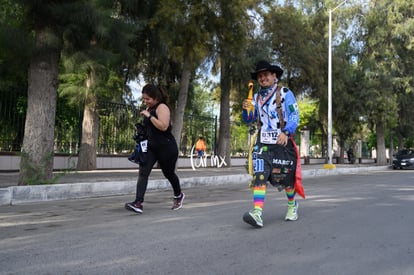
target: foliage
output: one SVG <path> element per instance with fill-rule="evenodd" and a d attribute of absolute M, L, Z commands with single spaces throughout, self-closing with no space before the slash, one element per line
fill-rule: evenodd
<path fill-rule="evenodd" d="M 372 2 L 371 8 L 366 15 L 366 20 L 365 25 L 366 29 L 364 49 L 361 59 L 361 64 L 364 69 L 365 77 L 364 87 L 366 92 L 366 109 L 370 111 L 366 114 L 369 124 L 377 131 L 377 148 L 379 148 L 379 162 L 384 162 L 385 158 L 385 152 L 381 150 L 388 132 L 391 129 L 397 130 L 397 134 L 401 139 L 402 135 L 398 130 L 406 128 L 403 125 L 405 119 L 404 116 L 411 107 L 407 108 L 403 104 L 399 104 L 406 94 L 412 94 L 413 75 L 412 66 L 407 64 L 412 62 L 413 57 L 412 40 L 412 27 L 410 27 L 412 20 L 412 14 L 414 7 L 414 3 L 403 1 L 381 1 L 376 2 Z M 386 17 L 387 24 L 381 24 Z M 412 102 L 412 95 L 409 100 L 407 97 L 408 102 Z M 402 146 L 402 140 L 398 143 Z M 399 122 L 400 126 L 396 127 Z"/>
<path fill-rule="evenodd" d="M 231 128 L 231 136 L 233 137 L 231 141 L 231 152 L 232 156 L 246 156 L 247 153 L 249 148 L 249 141 L 250 137 L 249 132 L 249 126 L 245 124 L 241 123 L 232 123 Z"/>
<path fill-rule="evenodd" d="M 14 1 L 6 0 L 0 0 L 0 5 L 2 8 L 0 12 L 0 72 L 1 76 L 0 83 L 0 90 L 4 90 L 11 86 L 15 86 L 19 83 L 25 87 L 24 83 L 26 79 L 26 69 L 28 65 L 28 58 L 30 54 L 30 41 L 31 37 L 29 33 L 29 29 L 25 26 L 26 22 L 24 11 L 20 5 Z"/>
<path fill-rule="evenodd" d="M 202 134 L 212 138 L 204 120 L 197 121 L 191 118 L 220 116 L 219 128 L 225 130 L 220 135 L 230 143 L 232 153 L 236 152 L 246 139 L 247 130 L 237 124 L 241 111 L 241 102 L 247 93 L 247 85 L 254 63 L 260 59 L 267 59 L 282 66 L 285 71 L 281 82 L 293 90 L 299 100 L 301 115 L 301 127 L 307 125 L 314 140 L 323 146 L 327 129 L 327 36 L 328 20 L 327 7 L 335 7 L 336 1 L 287 1 L 282 2 L 241 0 L 228 2 L 223 0 L 111 1 L 45 1 L 20 1 L 0 0 L 3 9 L 0 13 L 0 85 L 1 103 L 19 107 L 19 114 L 24 115 L 26 110 L 27 70 L 33 44 L 32 19 L 52 25 L 51 29 L 62 35 L 62 52 L 59 67 L 59 94 L 56 119 L 55 139 L 78 139 L 75 133 L 81 119 L 80 108 L 91 93 L 101 101 L 122 103 L 132 95 L 124 83 L 142 74 L 146 82 L 160 83 L 167 87 L 174 107 L 185 105 L 181 137 Z M 414 26 L 412 16 L 414 8 L 412 1 L 370 1 L 370 6 L 348 2 L 335 11 L 333 22 L 334 35 L 333 56 L 333 132 L 344 142 L 350 143 L 357 139 L 369 140 L 369 136 L 377 136 L 377 142 L 369 145 L 376 148 L 381 139 L 388 147 L 393 145 L 387 141 L 390 136 L 398 147 L 412 145 L 414 130 L 411 121 L 414 114 L 413 43 Z M 107 114 L 109 108 L 99 108 L 103 124 L 113 120 L 125 121 L 123 117 L 134 117 L 133 110 L 120 114 Z M 188 98 L 183 102 L 178 100 L 184 85 L 181 81 L 185 70 L 191 75 L 187 86 Z M 3 114 L 0 121 L 14 137 L 20 135 Z M 132 126 L 127 124 L 106 131 L 120 135 Z M 21 97 L 17 105 L 4 94 L 19 93 Z M 91 75 L 96 82 L 88 92 L 84 84 Z M 378 133 L 378 126 L 383 125 L 384 133 Z M 210 83 L 212 74 L 216 79 Z M 185 59 L 190 64 L 185 67 Z"/>
<path fill-rule="evenodd" d="M 195 87 L 193 88 L 189 94 L 188 102 L 186 107 L 182 134 L 181 150 L 184 154 L 188 153 L 190 148 L 194 145 L 199 136 L 203 136 L 205 140 L 209 152 L 214 151 L 215 135 L 215 105 L 214 100 L 212 97 L 212 92 L 206 84 L 197 83 Z"/>
<path fill-rule="evenodd" d="M 57 150 L 54 152 L 65 153 L 77 153 L 77 147 L 79 140 L 79 128 L 81 116 L 80 107 L 69 103 L 70 100 L 66 97 L 58 97 L 57 104 L 56 118 L 55 133 L 55 141 L 64 141 L 56 144 Z"/>
<path fill-rule="evenodd" d="M 1 146 L 1 150 L 8 151 L 19 151 L 23 138 L 23 131 L 27 100 L 27 70 L 30 51 L 30 47 L 28 47 L 30 39 L 29 31 L 25 26 L 25 17 L 24 10 L 15 1 L 5 0 L 0 0 L 0 5 L 2 8 L 0 12 L 0 112 L 1 137 L 5 142 Z"/>

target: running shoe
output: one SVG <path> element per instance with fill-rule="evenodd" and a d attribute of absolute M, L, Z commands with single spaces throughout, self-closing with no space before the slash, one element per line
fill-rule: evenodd
<path fill-rule="evenodd" d="M 132 202 L 130 203 L 126 203 L 125 206 L 126 209 L 140 214 L 143 213 L 143 207 L 142 203 L 138 202 Z"/>
<path fill-rule="evenodd" d="M 182 208 L 183 203 L 185 196 L 184 192 L 183 194 L 182 192 L 181 195 L 177 197 L 174 197 L 173 199 L 173 203 L 172 210 L 177 210 L 181 208 Z"/>
<path fill-rule="evenodd" d="M 296 200 L 294 205 L 288 205 L 288 209 L 285 218 L 286 221 L 296 221 L 298 218 L 298 209 L 299 205 L 298 204 Z"/>
<path fill-rule="evenodd" d="M 262 216 L 261 218 L 262 213 L 260 210 L 256 209 L 253 210 L 245 213 L 243 217 L 244 222 L 245 222 L 255 227 L 259 228 L 263 227 L 263 223 Z"/>

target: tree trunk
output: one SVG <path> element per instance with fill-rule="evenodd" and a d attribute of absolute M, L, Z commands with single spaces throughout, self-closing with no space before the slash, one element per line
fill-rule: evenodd
<path fill-rule="evenodd" d="M 189 55 L 186 55 L 184 59 L 183 69 L 181 77 L 180 85 L 180 89 L 179 93 L 176 107 L 174 111 L 173 122 L 172 133 L 176 140 L 178 148 L 180 148 L 181 135 L 183 124 L 184 114 L 188 96 L 188 89 L 190 81 L 191 75 L 191 61 Z"/>
<path fill-rule="evenodd" d="M 386 153 L 385 140 L 385 130 L 384 123 L 382 122 L 377 122 L 376 126 L 377 142 L 377 164 L 380 165 L 386 165 L 387 163 Z"/>
<path fill-rule="evenodd" d="M 392 130 L 390 133 L 389 141 L 390 139 L 389 155 L 390 160 L 390 164 L 392 164 L 392 161 L 394 153 L 394 144 Z"/>
<path fill-rule="evenodd" d="M 230 85 L 231 87 L 230 79 L 228 74 L 229 68 L 226 61 L 222 57 L 221 64 L 221 73 L 220 82 L 221 88 L 220 105 L 219 130 L 218 151 L 218 155 L 225 158 L 227 166 L 231 167 L 230 146 L 230 93 Z"/>
<path fill-rule="evenodd" d="M 53 178 L 54 137 L 56 105 L 58 80 L 58 65 L 60 57 L 60 47 L 50 47 L 48 43 L 53 35 L 45 29 L 35 31 L 35 48 L 31 58 L 28 74 L 28 101 L 25 125 L 25 130 L 22 149 L 22 154 L 20 166 L 19 185 L 25 185 L 29 183 L 47 183 Z"/>
<path fill-rule="evenodd" d="M 398 150 L 400 150 L 404 148 L 404 139 L 401 135 L 400 133 L 398 136 Z"/>
<path fill-rule="evenodd" d="M 339 147 L 339 162 L 336 164 L 340 163 L 338 164 L 344 164 L 344 158 L 345 148 L 346 150 L 345 146 L 345 142 L 343 138 L 340 138 Z M 352 146 L 351 144 L 350 146 Z"/>
<path fill-rule="evenodd" d="M 89 73 L 86 83 L 87 96 L 84 109 L 84 113 L 82 125 L 82 132 L 81 143 L 79 151 L 77 166 L 77 170 L 80 171 L 92 170 L 96 169 L 96 153 L 97 149 L 96 146 L 98 138 L 99 132 L 99 118 L 96 112 L 96 96 L 89 94 L 93 81 L 92 73 Z"/>
<path fill-rule="evenodd" d="M 92 170 L 96 169 L 96 146 L 98 138 L 98 116 L 96 113 L 95 108 L 86 103 L 84 110 L 84 113 L 82 125 L 82 135 L 78 158 L 77 167 L 77 171 L 83 171 Z"/>

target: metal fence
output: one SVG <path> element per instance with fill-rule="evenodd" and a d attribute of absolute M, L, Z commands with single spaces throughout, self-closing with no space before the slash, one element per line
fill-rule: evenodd
<path fill-rule="evenodd" d="M 134 124 L 138 121 L 139 117 L 135 106 L 126 104 L 107 102 L 98 102 L 99 126 L 98 149 L 98 154 L 120 154 L 129 152 L 133 150 L 135 144 L 133 139 L 134 131 Z M 0 152 L 20 152 L 23 141 L 27 99 L 25 93 L 8 92 L 1 94 L 0 109 L 0 120 L 1 124 L 0 133 Z M 83 109 L 79 108 L 75 113 L 69 115 L 65 115 L 63 120 L 62 112 L 68 111 L 64 108 L 60 109 L 58 105 L 56 115 L 54 153 L 74 154 L 78 153 L 81 138 Z"/>
<path fill-rule="evenodd" d="M 0 97 L 0 151 L 12 152 L 15 151 L 20 151 L 23 140 L 24 132 L 25 114 L 27 102 L 27 98 L 24 91 L 14 90 L 9 91 L 11 92 L 1 92 Z"/>
<path fill-rule="evenodd" d="M 180 148 L 180 155 L 185 156 L 189 156 L 192 148 L 195 144 L 199 137 L 203 137 L 205 141 L 207 149 L 207 154 L 216 154 L 217 146 L 217 137 L 218 123 L 216 115 L 213 117 L 190 114 L 186 114 L 184 118 L 183 128 L 182 130 Z"/>
<path fill-rule="evenodd" d="M 135 142 L 133 138 L 135 131 L 134 125 L 141 119 L 138 110 L 135 105 L 131 105 L 119 103 L 107 102 L 99 102 L 99 125 L 98 148 L 98 154 L 112 154 L 110 155 L 127 153 L 133 150 L 135 146 Z"/>
<path fill-rule="evenodd" d="M 112 155 L 128 153 L 133 150 L 135 144 L 133 139 L 134 133 L 134 125 L 140 118 L 137 110 L 135 106 L 121 103 L 99 101 L 97 106 L 99 126 L 99 130 L 97 148 L 97 153 L 103 155 Z M 77 154 L 79 149 L 79 145 L 81 141 L 82 125 L 82 116 L 83 110 L 80 108 L 78 116 L 73 116 L 69 124 L 65 121 L 59 121 L 57 118 L 55 129 L 55 153 L 60 153 Z"/>
<path fill-rule="evenodd" d="M 99 131 L 97 149 L 97 153 L 103 155 L 112 155 L 129 153 L 135 148 L 135 142 L 133 139 L 135 129 L 134 125 L 142 119 L 135 105 L 119 103 L 100 101 L 97 108 L 99 119 Z M 1 123 L 0 136 L 0 152 L 20 152 L 21 146 L 23 142 L 24 132 L 25 115 L 27 103 L 27 98 L 25 93 L 11 93 L 1 94 L 0 111 L 0 119 Z M 77 155 L 81 141 L 83 109 L 82 107 L 72 109 L 69 115 L 67 109 L 60 106 L 58 101 L 56 116 L 54 153 L 70 154 Z M 209 151 L 214 152 L 216 146 L 217 132 L 217 117 L 213 117 L 193 115 L 186 115 L 184 119 L 182 138 L 180 149 L 181 155 L 188 155 L 192 147 L 199 136 L 203 136 L 206 139 Z M 62 112 L 66 112 L 64 116 Z"/>
<path fill-rule="evenodd" d="M 97 149 L 97 153 L 103 155 L 114 155 L 131 153 L 135 146 L 134 136 L 134 124 L 142 119 L 135 105 L 100 101 L 98 105 L 99 123 L 99 131 Z M 23 141 L 25 117 L 27 102 L 27 97 L 25 91 L 13 91 L 6 93 L 0 92 L 0 152 L 20 152 Z M 186 114 L 184 118 L 180 147 L 180 156 L 189 156 L 192 148 L 200 135 L 205 139 L 207 147 L 207 154 L 217 154 L 217 145 L 218 121 L 216 116 L 207 116 L 191 114 Z M 72 109 L 70 115 L 67 110 L 58 103 L 56 115 L 54 152 L 59 153 L 77 155 L 81 139 L 83 108 L 81 107 Z M 310 157 L 325 157 L 326 151 L 325 147 L 320 145 L 325 138 L 312 134 L 311 139 Z M 247 135 L 243 145 L 238 141 L 232 140 L 232 155 L 247 152 L 249 140 Z M 364 141 L 362 147 L 362 157 L 369 157 L 371 152 Z M 300 145 L 299 135 L 296 135 L 296 143 Z M 232 125 L 238 125 L 241 123 L 232 121 Z M 238 134 L 231 133 L 233 140 Z"/>

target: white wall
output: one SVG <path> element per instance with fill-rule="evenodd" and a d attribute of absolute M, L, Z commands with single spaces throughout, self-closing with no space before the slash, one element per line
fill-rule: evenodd
<path fill-rule="evenodd" d="M 137 168 L 137 165 L 128 161 L 127 156 L 97 156 L 97 169 L 130 169 Z M 0 155 L 0 171 L 18 171 L 20 164 L 20 156 L 16 155 Z M 67 156 L 55 156 L 54 161 L 54 170 L 71 169 L 75 169 L 77 162 L 77 156 L 73 157 Z M 190 158 L 179 158 L 178 161 L 177 166 L 181 168 L 191 168 Z M 232 166 L 243 166 L 247 163 L 245 158 L 234 158 L 231 160 Z M 207 166 L 210 167 L 210 160 L 208 157 Z"/>

